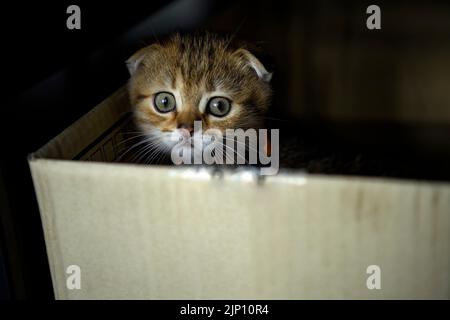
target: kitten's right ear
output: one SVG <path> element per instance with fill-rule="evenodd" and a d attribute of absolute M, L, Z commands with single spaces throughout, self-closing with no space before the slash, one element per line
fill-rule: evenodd
<path fill-rule="evenodd" d="M 126 61 L 126 65 L 131 76 L 132 75 L 136 72 L 136 71 L 142 62 L 146 55 L 147 55 L 153 51 L 158 49 L 160 46 L 157 44 L 153 44 L 151 45 L 146 47 L 139 50 L 135 53 L 127 60 Z"/>
<path fill-rule="evenodd" d="M 256 56 L 255 56 L 247 50 L 242 48 L 235 51 L 234 54 L 244 60 L 246 65 L 250 67 L 255 71 L 259 78 L 265 82 L 270 82 L 270 81 L 272 77 L 272 73 L 268 72 L 264 66 Z"/>

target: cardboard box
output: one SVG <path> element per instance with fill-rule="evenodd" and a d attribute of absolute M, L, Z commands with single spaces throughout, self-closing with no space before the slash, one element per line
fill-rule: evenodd
<path fill-rule="evenodd" d="M 209 169 L 116 163 L 118 145 L 123 141 L 123 134 L 130 122 L 130 108 L 126 91 L 122 88 L 31 156 L 29 160 L 42 220 L 56 299 L 332 299 L 429 298 L 448 299 L 450 295 L 450 184 L 387 179 L 310 175 L 294 171 L 282 171 L 277 175 L 259 179 L 249 170 L 226 170 L 222 176 L 213 175 Z M 71 265 L 80 266 L 81 289 L 72 289 L 66 285 Z M 374 277 L 379 275 L 381 289 L 368 289 Z M 371 271 L 372 264 L 378 266 L 380 273 Z"/>

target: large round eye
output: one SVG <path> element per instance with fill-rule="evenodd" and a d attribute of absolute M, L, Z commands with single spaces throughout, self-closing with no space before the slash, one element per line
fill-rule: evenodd
<path fill-rule="evenodd" d="M 166 113 L 174 110 L 176 106 L 176 103 L 175 98 L 171 93 L 165 92 L 160 92 L 155 95 L 154 102 L 155 107 L 158 111 L 162 113 Z"/>
<path fill-rule="evenodd" d="M 209 100 L 207 107 L 207 111 L 214 116 L 219 117 L 223 117 L 229 113 L 231 108 L 231 102 L 227 98 L 221 97 L 214 97 Z"/>

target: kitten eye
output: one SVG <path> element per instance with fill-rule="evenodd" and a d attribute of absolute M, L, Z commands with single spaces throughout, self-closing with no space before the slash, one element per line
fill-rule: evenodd
<path fill-rule="evenodd" d="M 176 106 L 176 103 L 175 98 L 171 93 L 165 92 L 160 92 L 155 95 L 154 101 L 154 105 L 157 110 L 162 113 L 167 113 L 174 110 Z"/>
<path fill-rule="evenodd" d="M 211 99 L 210 99 L 207 106 L 207 112 L 208 112 L 214 116 L 219 117 L 223 117 L 229 113 L 231 108 L 231 102 L 227 98 L 221 97 L 215 97 Z"/>

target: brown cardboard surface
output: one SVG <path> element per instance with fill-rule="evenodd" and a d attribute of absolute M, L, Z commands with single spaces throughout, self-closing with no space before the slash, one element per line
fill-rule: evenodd
<path fill-rule="evenodd" d="M 307 299 L 313 298 L 330 299 L 430 298 L 448 299 L 450 295 L 450 184 L 440 183 L 333 176 L 307 175 L 297 172 L 282 172 L 278 175 L 259 179 L 249 170 L 226 170 L 222 176 L 213 175 L 211 170 L 176 167 L 151 166 L 87 161 L 81 160 L 113 160 L 111 152 L 130 109 L 123 88 L 30 157 L 30 165 L 40 209 L 56 298 L 61 299 Z M 66 268 L 77 264 L 81 269 L 81 289 L 69 290 L 66 285 Z M 381 290 L 369 290 L 366 285 L 368 265 L 378 265 L 381 269 Z M 95 158 L 99 149 L 103 156 Z"/>

